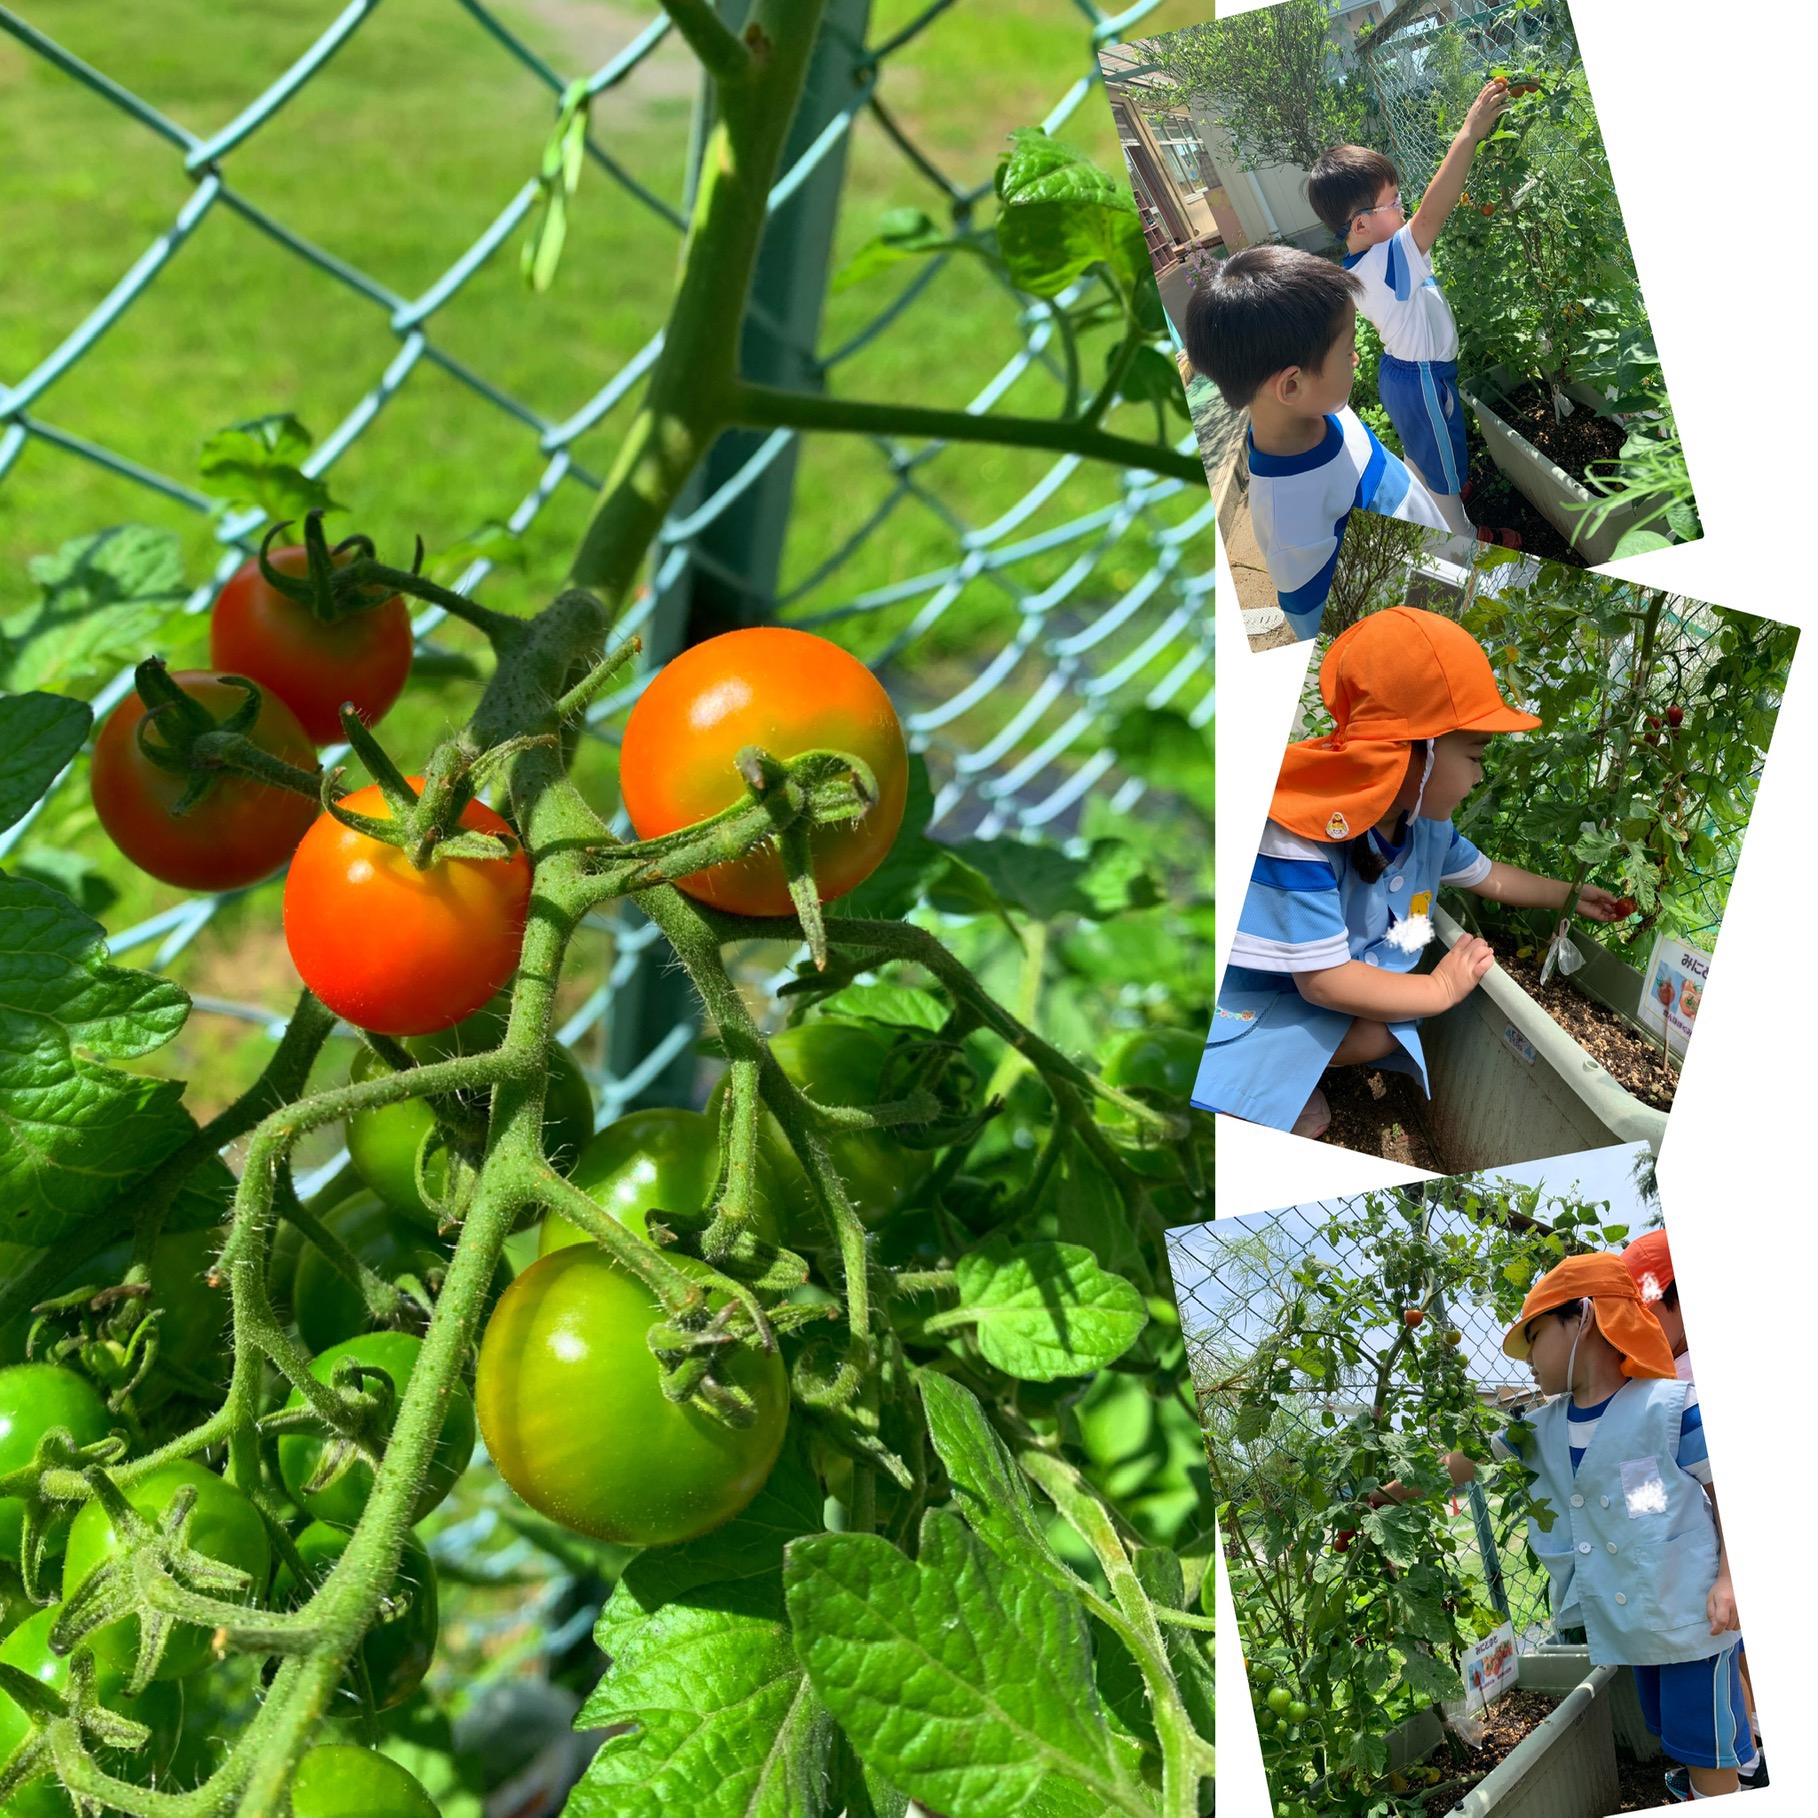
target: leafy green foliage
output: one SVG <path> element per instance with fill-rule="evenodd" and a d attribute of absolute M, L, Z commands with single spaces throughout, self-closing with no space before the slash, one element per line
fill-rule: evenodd
<path fill-rule="evenodd" d="M 204 478 L 217 482 L 227 505 L 255 506 L 273 523 L 285 521 L 300 525 L 310 510 L 340 510 L 325 482 L 304 472 L 303 464 L 314 443 L 309 431 L 292 414 L 280 413 L 242 423 L 214 434 L 204 444 L 198 466 Z"/>

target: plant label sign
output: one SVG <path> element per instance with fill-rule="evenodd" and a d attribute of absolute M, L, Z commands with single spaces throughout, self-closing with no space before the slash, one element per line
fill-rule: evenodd
<path fill-rule="evenodd" d="M 1687 1048 L 1711 962 L 1710 955 L 1678 939 L 1663 935 L 1656 943 L 1647 968 L 1635 1021 L 1645 1030 L 1666 1042 L 1670 1050 L 1683 1055 Z"/>
<path fill-rule="evenodd" d="M 1472 1645 L 1462 1658 L 1461 1665 L 1466 1691 L 1466 1710 L 1474 1712 L 1483 1711 L 1506 1691 L 1514 1689 L 1517 1677 L 1517 1657 L 1512 1624 L 1506 1622 Z"/>

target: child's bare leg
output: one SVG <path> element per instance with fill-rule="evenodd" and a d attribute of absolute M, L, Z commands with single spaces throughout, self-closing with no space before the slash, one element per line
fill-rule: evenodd
<path fill-rule="evenodd" d="M 1353 1020 L 1328 1063 L 1331 1068 L 1366 1063 L 1385 1058 L 1400 1045 L 1386 1024 L 1361 1017 Z"/>
<path fill-rule="evenodd" d="M 1736 1769 L 1714 1769 L 1691 1766 L 1688 1770 L 1692 1787 L 1696 1793 L 1705 1797 L 1717 1796 L 1738 1791 L 1738 1774 Z"/>

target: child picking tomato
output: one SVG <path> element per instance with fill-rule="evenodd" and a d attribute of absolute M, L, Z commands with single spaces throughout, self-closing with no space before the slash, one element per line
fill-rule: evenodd
<path fill-rule="evenodd" d="M 1738 1789 L 1738 1769 L 1757 1765 L 1736 1665 L 1736 1612 L 1701 1415 L 1686 1383 L 1677 1379 L 1666 1339 L 1620 1255 L 1600 1253 L 1568 1257 L 1534 1284 L 1503 1341 L 1503 1354 L 1528 1363 L 1547 1401 L 1512 1423 L 1493 1444 L 1498 1457 L 1517 1457 L 1532 1475 L 1531 1494 L 1553 1512 L 1550 1528 L 1529 1517 L 1529 1544 L 1548 1571 L 1555 1627 L 1584 1629 L 1592 1663 L 1630 1666 L 1649 1729 L 1687 1770 L 1690 1798 L 1716 1797 Z M 1478 1466 L 1462 1452 L 1451 1452 L 1444 1461 L 1455 1487 L 1472 1479 Z M 1370 1499 L 1404 1501 L 1418 1492 L 1393 1481 Z"/>
<path fill-rule="evenodd" d="M 1539 720 L 1504 703 L 1485 653 L 1461 627 L 1440 615 L 1403 606 L 1371 614 L 1334 640 L 1320 668 L 1320 692 L 1336 723 L 1330 736 L 1289 745 L 1242 910 L 1193 1097 L 1195 1106 L 1316 1138 L 1331 1117 L 1319 1081 L 1326 1068 L 1371 1063 L 1410 1073 L 1427 1088 L 1417 1025 L 1468 997 L 1494 961 L 1486 942 L 1466 936 L 1424 976 L 1414 970 L 1432 936 L 1431 907 L 1441 885 L 1459 888 L 1510 906 L 1562 909 L 1571 885 L 1494 861 L 1453 828 L 1451 817 L 1479 781 L 1491 736 L 1536 728 Z M 1584 886 L 1577 907 L 1592 921 L 1618 920 L 1618 899 L 1595 885 Z"/>
<path fill-rule="evenodd" d="M 1457 388 L 1458 333 L 1452 312 L 1434 276 L 1429 256 L 1444 225 L 1461 200 L 1476 146 L 1493 132 L 1510 95 L 1507 83 L 1498 77 L 1483 85 L 1411 219 L 1404 212 L 1396 166 L 1379 151 L 1353 144 L 1338 145 L 1321 154 L 1307 180 L 1308 200 L 1321 219 L 1345 245 L 1343 266 L 1358 282 L 1358 309 L 1378 330 L 1384 349 L 1379 365 L 1378 393 L 1400 439 L 1408 465 L 1426 486 L 1450 530 L 1477 535 L 1462 502 L 1469 466 L 1462 401 Z M 1495 532 L 1491 539 L 1518 548 L 1514 532 Z"/>

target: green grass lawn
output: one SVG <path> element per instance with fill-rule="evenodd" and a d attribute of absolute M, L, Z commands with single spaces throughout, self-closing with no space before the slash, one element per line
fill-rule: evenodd
<path fill-rule="evenodd" d="M 555 99 L 452 0 L 389 0 L 274 119 L 225 158 L 232 188 L 295 232 L 408 300 L 421 294 L 472 244 L 538 166 Z M 103 341 L 31 406 L 35 418 L 193 486 L 201 442 L 222 425 L 288 410 L 322 438 L 369 392 L 401 348 L 385 313 L 218 205 Z M 170 223 L 193 191 L 178 150 L 11 39 L 0 36 L 0 161 L 7 171 L 0 383 L 16 383 L 56 347 Z M 590 164 L 553 289 L 534 297 L 520 281 L 517 232 L 429 324 L 434 344 L 552 421 L 579 409 L 661 326 L 677 269 L 678 231 Z M 1089 21 L 1067 0 L 962 0 L 888 63 L 880 94 L 932 162 L 961 184 L 985 182 L 1011 128 L 1038 123 L 1091 64 Z M 547 465 L 525 426 L 424 361 L 331 472 L 334 492 L 388 553 L 421 533 L 432 551 L 515 509 Z M 195 133 L 216 132 L 292 62 L 340 10 L 338 1 L 33 0 L 22 9 L 33 25 Z M 914 310 L 834 375 L 841 394 L 948 406 L 966 403 L 1020 346 L 1015 302 L 974 260 L 953 260 Z M 0 617 L 33 599 L 27 559 L 111 523 L 145 521 L 181 532 L 191 581 L 203 578 L 219 552 L 206 517 L 37 441 L 0 482 Z M 1051 466 L 1047 455 L 975 448 L 946 450 L 919 477 L 941 509 L 912 500 L 800 609 L 810 611 L 953 561 L 956 527 L 990 524 Z M 640 183 L 678 209 L 696 87 L 691 56 L 673 39 L 593 110 L 594 137 Z M 809 574 L 864 523 L 891 482 L 868 441 L 818 436 L 803 449 L 784 559 L 784 587 Z M 278 1005 L 294 990 L 270 884 L 227 911 L 171 969 L 191 990 Z M 510 0 L 497 15 L 565 78 L 598 68 L 655 14 L 598 0 Z M 832 263 L 842 266 L 893 205 L 942 209 L 941 195 L 866 113 L 854 128 Z M 525 566 L 487 583 L 492 603 L 528 611 L 561 581 L 591 498 L 573 482 L 560 488 L 526 535 Z M 95 855 L 120 895 L 104 919 L 115 930 L 181 896 L 134 874 L 99 839 L 82 789 L 65 789 L 31 838 Z M 1015 604 L 991 582 L 974 582 L 928 641 L 927 660 L 958 679 L 1015 626 Z M 241 1026 L 201 1017 L 152 1063 L 233 1093 L 266 1052 Z M 418 751 L 462 715 L 472 684 L 420 676 L 385 726 L 393 750 Z M 820 347 L 840 346 L 906 282 L 896 271 L 828 299 Z M 1154 557 L 1139 531 L 1107 552 L 1077 599 L 1088 611 L 1136 583 Z M 1085 467 L 1019 535 L 1116 500 L 1121 475 Z M 1108 169 L 1121 169 L 1108 107 L 1091 93 L 1060 132 Z M 577 465 L 603 475 L 636 393 L 574 445 Z M 1039 370 L 1022 378 L 996 408 L 1052 414 L 1059 389 Z M 889 37 L 923 11 L 923 0 L 884 0 L 873 9 L 871 41 Z M 1078 553 L 1069 547 L 1030 561 L 1017 576 L 1025 588 L 1052 581 Z M 862 649 L 906 622 L 902 611 L 836 632 Z M 583 782 L 611 795 L 614 753 L 597 745 L 584 758 Z M 1154 414 L 1123 407 L 1108 426 L 1148 438 Z M 1143 30 L 1185 23 L 1186 7 L 1173 0 Z M 1086 383 L 1102 373 L 1104 348 L 1087 345 Z M 474 647 L 460 626 L 446 643 Z"/>

